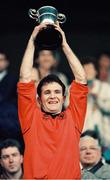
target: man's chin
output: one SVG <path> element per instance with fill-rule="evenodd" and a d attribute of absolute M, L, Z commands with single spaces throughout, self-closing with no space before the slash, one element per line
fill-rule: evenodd
<path fill-rule="evenodd" d="M 55 109 L 48 109 L 48 111 L 47 112 L 52 114 L 56 114 L 60 113 L 60 111 Z"/>
<path fill-rule="evenodd" d="M 18 171 L 14 169 L 15 170 L 9 170 L 10 175 L 11 174 L 14 174 Z"/>
<path fill-rule="evenodd" d="M 49 110 L 48 112 L 54 114 L 54 113 L 58 113 L 59 111 L 52 109 L 53 110 Z"/>
<path fill-rule="evenodd" d="M 61 112 L 60 108 L 58 109 L 57 107 L 57 109 L 54 107 L 45 107 L 47 108 L 43 107 L 42 106 L 42 110 L 47 113 L 56 114 L 57 114 Z"/>
<path fill-rule="evenodd" d="M 87 161 L 85 164 L 88 166 L 90 166 L 94 165 L 94 162 L 92 161 Z"/>

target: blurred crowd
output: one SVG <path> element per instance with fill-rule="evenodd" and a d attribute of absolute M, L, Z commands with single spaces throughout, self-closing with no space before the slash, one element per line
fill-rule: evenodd
<path fill-rule="evenodd" d="M 81 58 L 81 62 L 86 72 L 89 90 L 88 98 L 87 111 L 86 115 L 85 122 L 79 146 L 80 148 L 80 154 L 82 174 L 82 179 L 96 179 L 96 177 L 105 177 L 110 178 L 108 174 L 106 173 L 110 171 L 110 139 L 109 135 L 110 129 L 110 70 L 110 52 L 103 52 L 97 56 L 99 57 L 85 57 Z M 22 165 L 23 161 L 23 155 L 24 147 L 23 140 L 19 123 L 18 119 L 17 104 L 17 83 L 20 78 L 14 75 L 10 72 L 10 61 L 6 53 L 1 51 L 0 54 L 0 160 L 1 169 L 0 171 L 1 175 L 1 179 L 22 179 L 23 171 Z M 57 75 L 62 81 L 65 85 L 67 89 L 65 94 L 68 94 L 69 85 L 70 86 L 68 77 L 61 70 L 59 73 L 58 69 L 60 58 L 56 52 L 47 50 L 43 50 L 36 53 L 32 73 L 32 78 L 36 85 L 36 86 L 42 78 L 51 73 Z M 64 108 L 68 106 L 69 102 L 69 95 L 67 95 L 66 103 L 64 104 Z"/>

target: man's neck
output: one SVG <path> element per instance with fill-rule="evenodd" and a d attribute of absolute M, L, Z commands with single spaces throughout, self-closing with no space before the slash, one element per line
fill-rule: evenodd
<path fill-rule="evenodd" d="M 46 112 L 45 110 L 41 109 L 42 111 L 43 112 L 51 116 L 53 117 L 51 118 L 54 118 L 60 114 L 63 110 L 61 110 L 58 112 Z"/>
<path fill-rule="evenodd" d="M 22 178 L 23 172 L 22 173 L 22 168 L 20 168 L 20 170 L 15 173 L 11 173 L 5 172 L 3 173 L 3 177 L 5 177 L 7 179 L 18 179 L 18 180 Z"/>
<path fill-rule="evenodd" d="M 0 81 L 2 81 L 2 80 L 7 74 L 7 70 L 2 70 L 4 71 L 0 71 Z"/>
<path fill-rule="evenodd" d="M 83 169 L 89 170 L 95 166 L 93 165 L 85 165 L 84 164 Z"/>
<path fill-rule="evenodd" d="M 103 162 L 101 160 L 93 164 L 88 165 L 90 164 L 85 164 L 83 165 L 83 169 L 89 170 L 96 166 L 98 163 Z"/>

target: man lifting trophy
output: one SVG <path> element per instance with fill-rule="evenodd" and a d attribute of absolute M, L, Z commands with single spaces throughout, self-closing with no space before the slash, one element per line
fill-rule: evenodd
<path fill-rule="evenodd" d="M 77 179 L 81 179 L 80 163 L 79 150 L 79 141 L 85 118 L 87 102 L 87 94 L 88 92 L 86 76 L 84 69 L 79 60 L 70 47 L 68 43 L 66 38 L 65 33 L 57 23 L 57 21 L 61 22 L 65 21 L 64 15 L 59 15 L 56 9 L 49 6 L 40 8 L 37 12 L 34 10 L 30 10 L 30 16 L 36 19 L 39 23 L 34 29 L 29 38 L 25 52 L 22 61 L 20 69 L 20 76 L 18 86 L 18 111 L 20 123 L 25 145 L 24 160 L 23 167 L 24 171 L 24 175 L 23 179 L 40 179 L 44 180 L 57 179 L 70 179 L 72 180 Z M 32 75 L 33 65 L 34 61 L 35 45 L 36 40 L 36 51 L 38 48 L 38 43 L 41 48 L 45 48 L 43 51 L 50 51 L 46 48 L 56 48 L 60 46 L 64 54 L 71 69 L 71 71 L 75 80 L 72 81 L 69 92 L 69 104 L 67 108 L 63 111 L 63 107 L 65 100 L 65 92 L 66 88 L 63 82 L 54 74 L 50 74 L 46 76 L 40 80 L 36 88 Z M 58 35 L 58 41 L 54 38 Z M 51 35 L 53 31 L 55 34 Z M 45 63 L 44 59 L 43 61 L 44 65 Z M 43 38 L 41 38 L 42 34 Z"/>
<path fill-rule="evenodd" d="M 44 6 L 40 8 L 36 11 L 35 9 L 29 9 L 29 16 L 37 21 L 37 23 L 41 24 L 42 23 L 49 23 L 49 25 L 41 30 L 37 36 L 37 38 L 35 40 L 35 44 L 37 44 L 37 46 L 41 49 L 54 50 L 61 46 L 62 41 L 62 37 L 60 32 L 59 31 L 55 29 L 54 24 L 58 21 L 60 23 L 64 23 L 66 20 L 66 16 L 64 14 L 60 13 L 58 13 L 57 9 L 55 7 L 49 6 Z"/>

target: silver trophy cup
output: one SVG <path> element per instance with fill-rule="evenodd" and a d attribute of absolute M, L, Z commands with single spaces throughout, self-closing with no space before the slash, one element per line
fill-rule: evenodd
<path fill-rule="evenodd" d="M 57 30 L 56 30 L 52 24 L 56 23 L 57 20 L 60 23 L 64 23 L 66 20 L 66 16 L 64 14 L 60 13 L 58 13 L 57 9 L 51 6 L 44 6 L 40 8 L 36 11 L 35 9 L 29 9 L 29 16 L 37 21 L 37 23 L 42 24 L 40 23 L 48 22 L 46 23 L 51 23 L 51 25 L 49 25 L 45 28 L 42 29 L 38 34 L 35 40 L 35 44 L 37 44 L 37 46 L 41 49 L 54 50 L 61 46 L 62 41 L 62 37 L 61 33 Z"/>

